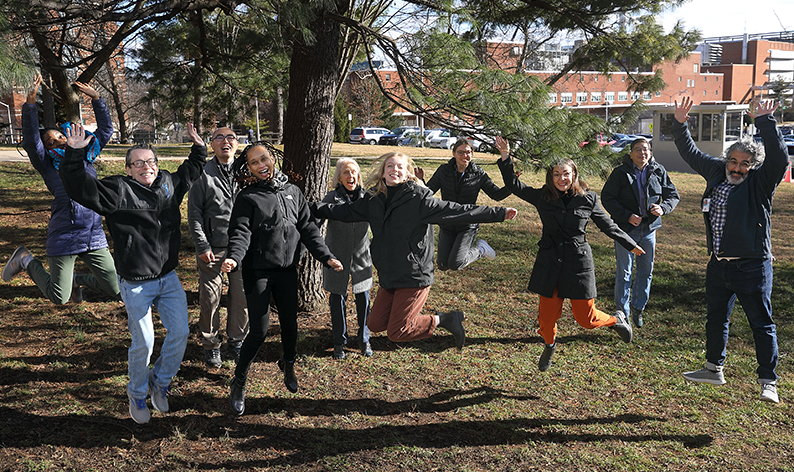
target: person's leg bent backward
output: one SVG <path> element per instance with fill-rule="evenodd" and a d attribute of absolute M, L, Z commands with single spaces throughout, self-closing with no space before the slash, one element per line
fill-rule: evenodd
<path fill-rule="evenodd" d="M 59 305 L 63 305 L 69 300 L 71 293 L 76 255 L 65 255 L 61 256 L 49 257 L 48 260 L 50 272 L 48 273 L 41 262 L 35 258 L 28 264 L 27 271 L 29 275 L 43 294 L 52 302 Z"/>
<path fill-rule="evenodd" d="M 603 312 L 594 307 L 594 299 L 570 299 L 571 306 L 574 317 L 578 324 L 586 329 L 593 329 L 601 327 L 608 327 L 617 324 L 617 319 L 613 316 Z"/>
<path fill-rule="evenodd" d="M 537 332 L 541 335 L 546 345 L 552 345 L 555 343 L 557 331 L 557 322 L 561 316 L 562 311 L 563 299 L 557 296 L 557 289 L 555 289 L 552 297 L 545 297 L 539 294 L 539 300 L 538 319 L 539 327 Z"/>
<path fill-rule="evenodd" d="M 220 314 L 220 304 L 222 292 L 222 273 L 220 269 L 223 259 L 218 259 L 214 262 L 206 263 L 196 256 L 196 262 L 199 275 L 199 294 L 200 310 L 198 324 L 198 329 L 201 337 L 202 347 L 206 350 L 219 349 L 223 340 L 219 337 Z"/>
<path fill-rule="evenodd" d="M 729 327 L 729 321 L 736 299 L 736 293 L 729 287 L 725 277 L 726 268 L 730 261 L 718 261 L 713 255 L 707 266 L 706 278 L 705 282 L 706 288 L 707 314 L 706 325 L 706 360 L 716 366 L 723 366 L 726 356 Z"/>
<path fill-rule="evenodd" d="M 269 326 L 270 302 L 272 287 L 271 276 L 259 271 L 243 269 L 243 277 L 249 316 L 250 328 L 241 348 L 240 358 L 235 370 L 235 376 L 244 384 L 247 379 L 248 370 L 259 349 L 264 342 L 268 332 Z"/>
<path fill-rule="evenodd" d="M 395 289 L 388 322 L 387 333 L 389 339 L 395 342 L 403 342 L 430 337 L 434 331 L 434 317 L 430 315 L 420 315 L 429 294 L 430 286 L 412 288 L 399 288 Z"/>
<path fill-rule="evenodd" d="M 91 274 L 75 274 L 75 280 L 79 286 L 87 286 L 93 290 L 98 291 L 114 298 L 119 296 L 118 278 L 114 263 L 113 257 L 108 248 L 104 248 L 96 250 L 88 251 L 79 255 L 80 259 L 89 267 Z"/>
<path fill-rule="evenodd" d="M 389 325 L 389 321 L 395 290 L 378 287 L 378 289 L 375 300 L 372 305 L 367 323 L 368 328 L 375 333 L 386 331 Z"/>
<path fill-rule="evenodd" d="M 159 290 L 159 279 L 151 280 L 140 283 L 126 281 L 120 278 L 119 285 L 128 316 L 128 326 L 131 337 L 131 342 L 128 352 L 128 370 L 129 376 L 128 393 L 135 398 L 146 398 L 148 391 L 149 362 L 154 348 L 154 330 L 152 318 L 152 303 Z"/>
<path fill-rule="evenodd" d="M 456 237 L 456 232 L 448 227 L 443 225 L 439 226 L 439 230 L 437 248 L 437 266 L 439 270 L 448 270 L 452 261 L 450 261 L 451 254 Z"/>
<path fill-rule="evenodd" d="M 186 348 L 189 335 L 188 310 L 185 291 L 175 271 L 171 271 L 159 279 L 161 288 L 159 295 L 155 297 L 154 303 L 158 310 L 160 319 L 167 332 L 158 359 L 154 362 L 153 375 L 155 384 L 159 386 L 168 386 L 180 368 Z"/>
<path fill-rule="evenodd" d="M 298 334 L 297 314 L 298 308 L 298 286 L 297 269 L 293 267 L 284 270 L 276 277 L 274 277 L 273 294 L 275 303 L 278 308 L 278 315 L 281 331 L 281 337 L 284 356 L 284 360 L 288 362 L 296 360 L 296 349 Z"/>
<path fill-rule="evenodd" d="M 478 247 L 473 247 L 479 228 L 475 227 L 456 233 L 454 242 L 452 246 L 452 250 L 449 256 L 449 268 L 453 270 L 460 270 L 479 259 L 482 254 Z"/>

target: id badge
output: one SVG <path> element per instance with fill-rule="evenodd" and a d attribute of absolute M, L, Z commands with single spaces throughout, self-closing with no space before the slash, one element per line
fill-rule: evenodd
<path fill-rule="evenodd" d="M 706 213 L 709 212 L 710 200 L 710 198 L 704 198 L 702 202 L 702 212 Z"/>

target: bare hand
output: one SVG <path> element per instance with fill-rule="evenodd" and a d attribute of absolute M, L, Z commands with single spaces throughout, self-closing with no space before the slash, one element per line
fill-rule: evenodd
<path fill-rule="evenodd" d="M 92 87 L 87 84 L 80 82 L 75 81 L 74 84 L 81 92 L 89 96 L 92 100 L 96 100 L 100 98 L 99 93 Z"/>
<path fill-rule="evenodd" d="M 681 106 L 676 99 L 675 102 L 675 111 L 674 118 L 680 123 L 685 123 L 689 118 L 689 112 L 694 104 L 693 100 L 689 97 L 684 96 L 686 97 L 682 97 Z"/>
<path fill-rule="evenodd" d="M 756 118 L 767 114 L 771 114 L 777 109 L 778 105 L 775 100 L 753 100 L 750 105 L 748 113 L 752 118 Z"/>
<path fill-rule="evenodd" d="M 187 123 L 187 129 L 188 133 L 192 140 L 195 145 L 206 146 L 203 140 L 196 131 L 195 126 L 191 123 Z"/>
<path fill-rule="evenodd" d="M 657 216 L 661 216 L 665 213 L 664 212 L 661 206 L 657 204 L 651 204 L 649 211 L 652 215 Z"/>
<path fill-rule="evenodd" d="M 640 256 L 646 254 L 644 250 L 640 247 L 639 246 L 635 246 L 631 251 L 631 253 L 637 256 Z"/>
<path fill-rule="evenodd" d="M 515 220 L 518 214 L 518 210 L 514 208 L 506 208 L 506 212 L 505 219 L 508 220 Z"/>
<path fill-rule="evenodd" d="M 70 128 L 66 128 L 67 142 L 67 146 L 68 146 L 74 149 L 80 149 L 85 148 L 89 143 L 92 137 L 86 135 L 84 127 L 79 123 L 75 123 L 73 122 Z"/>
<path fill-rule="evenodd" d="M 423 180 L 424 180 L 424 170 L 420 167 L 416 167 L 414 170 L 414 174 L 418 179 Z"/>
<path fill-rule="evenodd" d="M 204 253 L 198 255 L 199 259 L 208 264 L 216 261 L 216 258 L 213 251 L 211 250 Z"/>
<path fill-rule="evenodd" d="M 221 271 L 225 273 L 229 273 L 237 267 L 237 264 L 235 260 L 228 258 L 223 261 L 223 262 L 221 266 Z"/>
<path fill-rule="evenodd" d="M 630 224 L 636 227 L 637 226 L 642 222 L 642 218 L 639 215 L 633 214 L 629 217 L 628 221 L 629 223 Z"/>
<path fill-rule="evenodd" d="M 28 93 L 26 103 L 31 104 L 35 104 L 38 91 L 43 80 L 41 75 L 37 73 L 37 77 L 35 78 L 30 90 Z"/>
<path fill-rule="evenodd" d="M 342 271 L 344 268 L 342 264 L 339 260 L 335 259 L 331 259 L 328 261 L 328 265 L 333 269 L 338 272 Z"/>
<path fill-rule="evenodd" d="M 494 143 L 496 148 L 500 151 L 502 160 L 507 160 L 509 157 L 509 153 L 510 149 L 508 140 L 507 140 L 500 136 L 497 136 Z"/>

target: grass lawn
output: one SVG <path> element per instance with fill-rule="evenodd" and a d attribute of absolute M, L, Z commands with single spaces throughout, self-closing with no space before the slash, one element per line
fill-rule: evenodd
<path fill-rule="evenodd" d="M 685 382 L 680 373 L 703 366 L 705 338 L 705 231 L 698 201 L 705 184 L 699 176 L 673 173 L 682 201 L 658 233 L 654 282 L 643 328 L 636 330 L 633 344 L 626 345 L 609 329 L 586 331 L 576 324 L 566 304 L 559 326 L 559 345 L 549 372 L 536 370 L 543 343 L 536 332 L 537 295 L 525 291 L 541 231 L 535 208 L 512 196 L 497 204 L 482 194 L 480 203 L 518 207 L 518 220 L 481 226 L 480 233 L 497 251 L 496 261 L 479 260 L 461 272 L 438 272 L 424 313 L 460 309 L 466 313 L 467 345 L 458 353 L 451 336 L 442 330 L 430 339 L 397 345 L 380 333 L 372 338 L 375 355 L 367 360 L 351 344 L 346 361 L 333 361 L 329 312 L 303 313 L 299 320 L 298 394 L 287 392 L 275 362 L 281 355 L 277 316 L 272 317 L 271 334 L 252 367 L 247 390 L 246 414 L 239 419 L 229 416 L 227 382 L 234 366 L 228 359 L 220 369 L 206 369 L 197 335 L 192 335 L 174 387 L 170 414 L 154 413 L 149 425 L 136 425 L 129 417 L 125 392 L 128 337 L 124 306 L 86 289 L 84 303 L 58 306 L 46 300 L 25 273 L 0 286 L 0 414 L 0 470 L 175 470 L 447 471 L 600 470 L 658 471 L 663 470 L 794 470 L 794 434 L 792 360 L 794 333 L 794 184 L 781 183 L 775 198 L 773 219 L 774 285 L 772 300 L 780 344 L 780 405 L 759 402 L 751 331 L 739 303 L 733 313 L 724 387 Z M 44 261 L 50 196 L 30 164 L 1 163 L 0 172 L 0 260 L 4 263 L 17 245 L 24 244 Z M 613 310 L 614 244 L 591 224 L 589 237 L 595 259 L 600 309 Z M 187 292 L 191 325 L 199 318 L 194 249 L 183 221 L 180 276 Z M 451 156 L 449 150 L 430 157 L 413 148 L 399 148 L 418 159 L 429 177 L 442 160 L 422 158 Z M 378 156 L 389 149 L 381 146 L 354 146 L 340 155 Z M 478 161 L 498 184 L 502 184 L 492 156 L 480 155 Z M 123 171 L 119 161 L 100 164 L 101 176 Z M 540 185 L 543 176 L 524 174 L 523 181 Z M 351 299 L 349 325 L 356 326 Z M 165 331 L 159 326 L 156 354 Z M 178 163 L 171 161 L 162 164 L 171 171 Z M 599 193 L 603 182 L 591 181 Z"/>

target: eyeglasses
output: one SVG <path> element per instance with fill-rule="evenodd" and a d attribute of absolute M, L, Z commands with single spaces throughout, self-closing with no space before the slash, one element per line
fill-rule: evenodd
<path fill-rule="evenodd" d="M 469 155 L 473 155 L 473 153 L 471 150 L 467 151 L 457 150 L 459 151 L 455 151 L 455 154 L 458 155 L 462 156 Z"/>
<path fill-rule="evenodd" d="M 732 167 L 737 167 L 737 166 L 744 170 L 747 170 L 751 168 L 752 164 L 749 160 L 741 161 L 741 162 L 736 160 L 732 158 L 728 160 L 728 165 Z"/>
<path fill-rule="evenodd" d="M 138 160 L 130 163 L 131 166 L 137 168 L 143 168 L 145 165 L 151 167 L 155 167 L 159 161 L 155 158 L 150 158 L 146 160 Z"/>
<path fill-rule="evenodd" d="M 213 137 L 213 141 L 221 142 L 226 141 L 236 141 L 237 139 L 236 135 L 220 135 L 220 134 Z"/>

